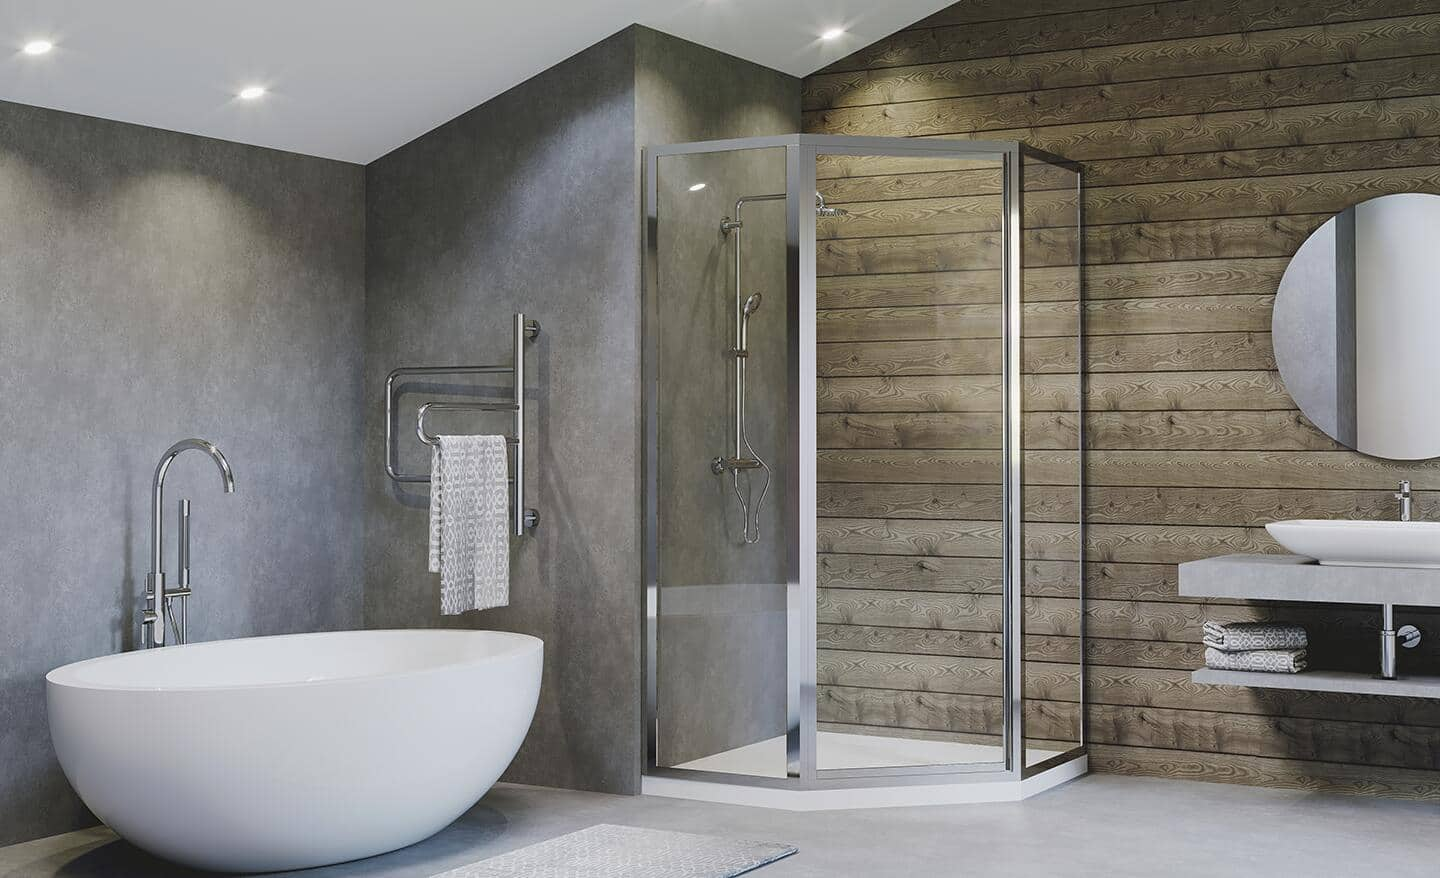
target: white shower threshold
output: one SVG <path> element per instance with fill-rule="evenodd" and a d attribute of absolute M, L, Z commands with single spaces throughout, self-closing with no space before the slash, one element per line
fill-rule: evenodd
<path fill-rule="evenodd" d="M 642 794 L 799 811 L 902 806 L 1018 801 L 1085 774 L 1088 760 L 1082 756 L 1025 780 L 989 779 L 977 774 L 957 773 L 944 778 L 931 777 L 921 784 L 897 778 L 895 785 L 863 786 L 802 789 L 647 775 L 642 780 Z M 846 770 L 887 767 L 892 768 L 999 763 L 1004 760 L 1000 746 L 891 737 L 821 731 L 817 736 L 817 765 L 822 769 Z M 678 768 L 771 779 L 785 777 L 785 738 L 780 736 L 674 766 Z M 1057 751 L 1028 749 L 1025 760 L 1032 765 L 1058 755 Z"/>
<path fill-rule="evenodd" d="M 825 731 L 817 733 L 817 768 L 846 770 L 870 768 L 1003 763 L 1004 755 L 1001 746 L 993 745 Z M 769 739 L 677 765 L 677 768 L 718 772 L 764 777 L 786 777 L 786 742 L 783 735 Z M 1034 764 L 1057 755 L 1057 751 L 1031 749 L 1026 752 L 1027 763 Z"/>

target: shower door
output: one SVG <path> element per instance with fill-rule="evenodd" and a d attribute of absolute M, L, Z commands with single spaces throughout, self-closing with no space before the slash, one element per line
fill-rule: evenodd
<path fill-rule="evenodd" d="M 647 176 L 648 225 L 646 317 L 647 491 L 647 710 L 648 766 L 737 777 L 784 779 L 790 774 L 796 724 L 787 687 L 790 639 L 787 608 L 794 535 L 786 512 L 793 504 L 789 369 L 793 262 L 787 248 L 787 148 L 782 142 L 748 148 L 706 147 L 651 156 Z"/>
<path fill-rule="evenodd" d="M 800 257 L 815 273 L 802 277 L 802 303 L 813 297 L 814 359 L 815 463 L 814 506 L 816 613 L 814 769 L 817 777 L 925 775 L 1006 768 L 1010 707 L 1007 671 L 1008 540 L 1006 454 L 1016 437 L 1007 427 L 1006 262 L 1006 153 L 925 140 L 867 145 L 857 138 L 818 138 L 801 160 L 832 214 L 814 218 L 814 252 Z M 810 223 L 802 220 L 801 241 L 808 242 Z"/>

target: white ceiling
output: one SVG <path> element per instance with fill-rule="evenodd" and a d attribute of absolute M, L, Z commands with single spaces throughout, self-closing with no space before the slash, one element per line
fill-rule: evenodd
<path fill-rule="evenodd" d="M 365 164 L 635 21 L 797 76 L 803 76 L 949 4 L 946 0 L 246 0 L 226 4 L 204 0 L 0 0 L 0 99 Z M 34 39 L 52 40 L 56 49 L 44 56 L 23 55 L 21 46 Z M 242 102 L 234 94 L 249 84 L 263 84 L 270 92 L 261 100 Z M 845 27 L 846 35 L 825 43 L 818 35 L 831 27 Z"/>

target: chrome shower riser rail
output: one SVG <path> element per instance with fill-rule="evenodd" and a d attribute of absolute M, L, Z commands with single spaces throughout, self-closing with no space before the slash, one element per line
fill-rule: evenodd
<path fill-rule="evenodd" d="M 425 430 L 425 416 L 432 411 L 510 412 L 513 418 L 513 434 L 506 437 L 507 447 L 513 449 L 514 471 L 510 478 L 513 536 L 524 536 L 527 529 L 538 525 L 538 511 L 525 505 L 526 410 L 524 397 L 525 383 L 524 345 L 539 336 L 540 328 L 538 321 L 527 319 L 523 313 L 516 313 L 513 320 L 512 343 L 512 362 L 508 365 L 476 365 L 401 367 L 392 371 L 387 378 L 385 388 L 385 463 L 387 475 L 398 483 L 430 483 L 430 475 L 422 473 L 406 473 L 399 470 L 396 436 L 397 379 L 408 376 L 463 375 L 513 375 L 513 398 L 511 402 L 462 403 L 446 402 L 431 402 L 421 405 L 417 413 L 416 434 L 422 443 L 432 446 L 438 444 L 438 437 Z"/>
<path fill-rule="evenodd" d="M 743 283 L 743 211 L 746 204 L 751 202 L 784 201 L 787 196 L 783 193 L 752 196 L 744 196 L 737 199 L 734 205 L 734 218 L 726 217 L 721 220 L 720 229 L 727 236 L 734 232 L 734 265 L 733 269 L 734 287 L 734 330 L 735 346 L 729 353 L 735 358 L 734 371 L 735 392 L 733 422 L 733 455 L 729 458 L 714 458 L 720 466 L 716 473 L 728 470 L 758 468 L 762 465 L 758 460 L 745 454 L 745 403 L 747 360 L 749 356 Z"/>

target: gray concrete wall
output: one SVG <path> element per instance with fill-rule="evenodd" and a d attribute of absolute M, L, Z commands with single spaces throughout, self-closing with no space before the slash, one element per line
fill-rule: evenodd
<path fill-rule="evenodd" d="M 7 608 L 0 629 L 0 844 L 91 823 L 54 761 L 45 720 L 43 672 L 63 663 L 133 647 L 147 561 L 149 479 L 157 456 L 175 439 L 194 434 L 218 442 L 236 467 L 238 493 L 223 497 L 210 463 L 188 454 L 172 468 L 167 515 L 181 496 L 195 501 L 193 639 L 351 627 L 459 625 L 534 632 L 548 643 L 544 694 L 532 733 L 510 775 L 513 780 L 624 792 L 638 788 L 640 753 L 640 147 L 645 143 L 792 131 L 799 125 L 797 81 L 644 29 L 631 28 L 385 157 L 368 169 L 16 105 L 0 104 L 0 358 L 9 395 L 0 415 L 0 597 Z M 387 370 L 401 364 L 503 361 L 508 353 L 509 314 L 522 308 L 543 322 L 545 331 L 531 349 L 534 445 L 528 484 L 544 522 L 533 538 L 517 541 L 512 607 L 451 619 L 437 617 L 436 582 L 424 566 L 425 491 L 400 491 L 383 474 L 381 387 Z M 426 458 L 410 443 L 403 462 L 423 469 Z"/>
<path fill-rule="evenodd" d="M 637 141 L 644 145 L 798 133 L 801 115 L 800 79 L 736 58 L 681 39 L 636 26 Z"/>
<path fill-rule="evenodd" d="M 506 778 L 515 781 L 618 792 L 637 791 L 640 765 L 641 529 L 640 482 L 640 149 L 645 143 L 797 130 L 798 81 L 647 30 L 631 27 L 375 162 L 368 171 L 367 432 L 367 626 L 455 625 L 529 632 L 546 640 L 546 668 L 536 723 Z M 532 536 L 514 541 L 511 606 L 447 619 L 438 615 L 438 582 L 425 571 L 426 489 L 402 489 L 383 475 L 382 387 L 385 375 L 398 365 L 503 362 L 509 354 L 509 316 L 520 309 L 545 327 L 530 354 L 533 435 L 528 486 L 543 523 Z M 407 436 L 417 402 L 463 389 L 459 381 L 407 394 L 398 419 Z M 782 94 L 784 109 L 755 122 L 736 102 L 756 100 L 768 107 Z M 404 448 L 405 467 L 425 469 L 424 451 L 411 441 Z M 505 420 L 476 419 L 454 428 L 505 430 Z M 481 385 L 504 395 L 509 382 Z"/>
<path fill-rule="evenodd" d="M 785 733 L 786 634 L 785 599 L 787 446 L 785 202 L 758 202 L 747 206 L 744 231 L 744 295 L 759 291 L 764 301 L 750 322 L 747 388 L 747 434 L 757 454 L 772 467 L 769 492 L 759 511 L 760 542 L 747 546 L 741 540 L 742 514 L 729 477 L 711 474 L 709 459 L 733 453 L 734 361 L 723 353 L 734 345 L 734 237 L 720 234 L 719 223 L 740 196 L 785 192 L 785 150 L 770 149 L 665 158 L 661 163 L 656 301 L 648 303 L 658 338 L 659 583 L 661 587 L 657 701 L 659 764 L 674 765 Z M 794 133 L 800 125 L 799 80 L 650 30 L 638 31 L 637 102 L 642 145 Z M 752 497 L 757 497 L 764 478 L 757 473 L 754 477 Z M 688 191 L 697 181 L 707 184 L 702 191 Z"/>
<path fill-rule="evenodd" d="M 70 790 L 50 749 L 42 675 L 58 665 L 134 646 L 148 559 L 149 483 L 158 455 L 179 437 L 200 436 L 217 442 L 235 466 L 237 493 L 224 497 L 211 462 L 189 453 L 171 469 L 166 514 L 182 496 L 194 500 L 194 588 L 191 637 L 199 640 L 356 626 L 360 620 L 362 533 L 360 365 L 364 286 L 363 171 L 360 167 L 0 102 L 0 367 L 6 394 L 0 410 L 0 751 L 0 844 L 56 833 L 94 822 Z M 173 522 L 166 562 L 174 566 Z"/>
<path fill-rule="evenodd" d="M 604 41 L 373 163 L 368 169 L 366 430 L 367 518 L 366 624 L 375 627 L 459 626 L 525 632 L 545 640 L 545 667 L 540 704 L 530 733 L 507 778 L 544 785 L 633 792 L 638 779 L 639 617 L 639 261 L 635 238 L 638 192 L 635 152 L 634 43 L 628 31 Z M 452 617 L 439 616 L 438 578 L 426 572 L 427 487 L 394 484 L 383 472 L 383 381 L 389 370 L 402 365 L 507 362 L 512 312 L 522 310 L 542 322 L 542 334 L 530 348 L 528 395 L 533 401 L 528 489 L 542 520 L 534 535 L 513 541 L 510 607 Z M 428 470 L 428 458 L 413 437 L 414 405 L 434 395 L 411 392 L 400 415 L 406 469 Z M 505 415 L 452 419 L 452 429 L 506 431 Z M 502 396 L 510 392 L 509 378 L 484 385 Z"/>

